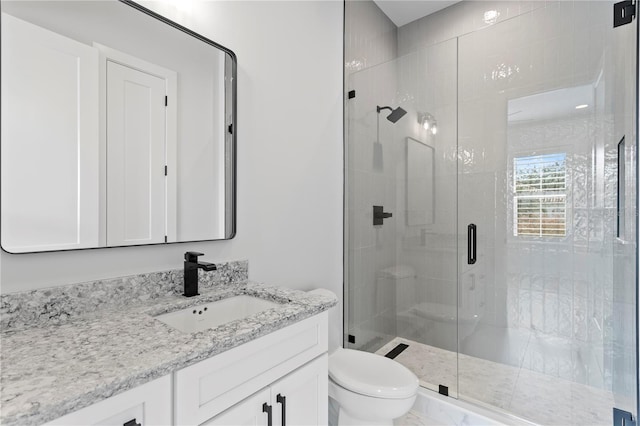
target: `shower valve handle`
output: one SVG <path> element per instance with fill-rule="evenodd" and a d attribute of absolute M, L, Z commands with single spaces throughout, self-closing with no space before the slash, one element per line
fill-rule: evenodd
<path fill-rule="evenodd" d="M 373 224 L 374 226 L 383 225 L 383 219 L 389 218 L 392 217 L 392 213 L 388 212 L 384 212 L 384 210 L 383 206 L 373 206 Z"/>

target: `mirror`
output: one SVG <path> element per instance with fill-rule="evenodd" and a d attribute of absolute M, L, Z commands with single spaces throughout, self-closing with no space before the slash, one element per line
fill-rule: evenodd
<path fill-rule="evenodd" d="M 407 192 L 406 196 L 407 204 L 407 226 L 434 224 L 435 208 L 434 200 L 435 190 L 435 183 L 434 148 L 414 138 L 406 137 L 407 179 Z"/>
<path fill-rule="evenodd" d="M 2 1 L 1 138 L 1 248 L 10 253 L 20 253 L 226 239 L 234 238 L 235 230 L 235 173 L 236 57 L 231 51 L 128 0 L 101 1 Z"/>

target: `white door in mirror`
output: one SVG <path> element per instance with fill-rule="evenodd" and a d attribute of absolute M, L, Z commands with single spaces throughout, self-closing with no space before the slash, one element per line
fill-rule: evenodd
<path fill-rule="evenodd" d="M 107 65 L 107 212 L 107 245 L 114 246 L 161 243 L 165 240 L 166 230 L 165 163 L 166 165 L 165 108 L 166 85 L 164 79 L 108 60 Z"/>
<path fill-rule="evenodd" d="M 99 240 L 99 200 L 98 195 L 99 163 L 98 102 L 98 52 L 92 47 L 3 13 L 2 18 L 2 87 L 1 166 L 2 244 L 4 249 L 12 253 L 97 247 Z"/>

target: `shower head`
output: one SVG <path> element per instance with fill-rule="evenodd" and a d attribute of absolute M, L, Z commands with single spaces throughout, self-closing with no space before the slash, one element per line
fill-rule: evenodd
<path fill-rule="evenodd" d="M 389 106 L 382 106 L 384 107 L 377 106 L 377 113 L 381 113 L 381 110 L 387 109 L 391 111 L 391 112 L 387 117 L 388 120 L 394 124 L 404 116 L 407 112 L 403 109 L 400 107 L 396 107 L 398 108 L 394 109 Z"/>

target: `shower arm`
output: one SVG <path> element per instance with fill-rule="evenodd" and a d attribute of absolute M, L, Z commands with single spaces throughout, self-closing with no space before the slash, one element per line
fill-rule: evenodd
<path fill-rule="evenodd" d="M 381 106 L 376 106 L 377 116 L 376 115 L 377 120 L 376 143 L 380 143 L 379 132 L 379 122 L 380 112 L 383 110 L 387 109 L 393 112 L 393 108 L 389 107 L 391 106 L 387 106 L 379 107 Z"/>

